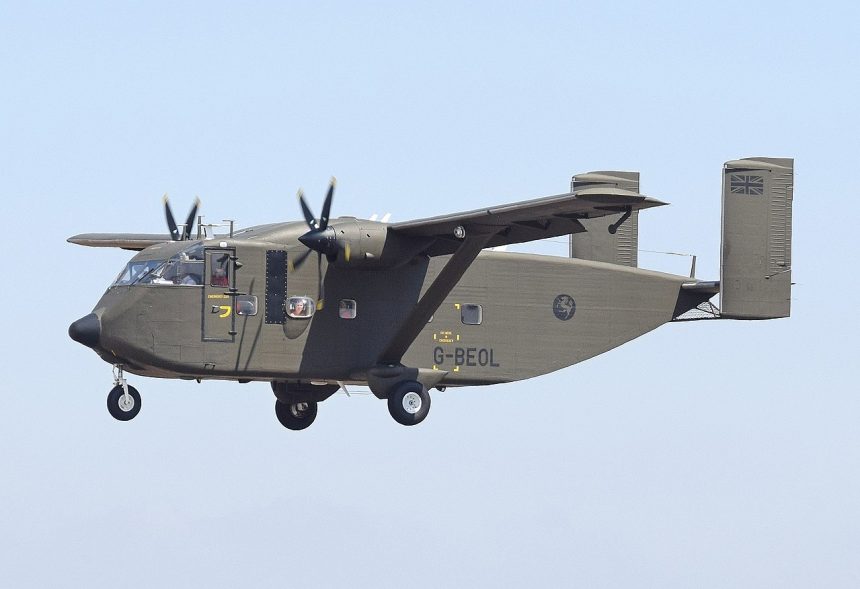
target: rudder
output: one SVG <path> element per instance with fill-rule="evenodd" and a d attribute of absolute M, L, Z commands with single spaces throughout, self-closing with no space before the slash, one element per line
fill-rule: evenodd
<path fill-rule="evenodd" d="M 790 316 L 792 211 L 793 189 L 793 159 L 757 157 L 731 161 L 724 164 L 722 199 L 722 233 L 720 290 L 721 294 L 720 313 L 723 318 L 746 319 L 770 319 Z"/>
<path fill-rule="evenodd" d="M 618 228 L 616 232 L 610 233 L 607 228 L 621 220 L 622 214 L 609 215 L 592 219 L 579 220 L 587 231 L 570 235 L 570 257 L 637 267 L 638 263 L 638 211 L 634 211 Z M 596 171 L 573 176 L 571 183 L 571 192 L 575 193 L 580 190 L 591 188 L 617 188 L 639 193 L 639 172 L 605 171 Z"/>

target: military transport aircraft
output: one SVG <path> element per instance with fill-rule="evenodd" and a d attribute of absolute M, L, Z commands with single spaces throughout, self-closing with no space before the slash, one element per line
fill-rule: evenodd
<path fill-rule="evenodd" d="M 639 193 L 639 173 L 605 171 L 574 175 L 569 193 L 438 217 L 393 223 L 347 217 L 330 218 L 334 185 L 332 180 L 318 219 L 299 193 L 304 222 L 273 223 L 215 235 L 211 226 L 198 225 L 192 238 L 197 202 L 183 225 L 177 225 L 165 198 L 169 235 L 129 234 L 81 234 L 67 240 L 75 244 L 138 250 L 89 314 L 70 325 L 69 334 L 114 367 L 114 386 L 106 399 L 111 416 L 124 421 L 134 418 L 142 408 L 139 392 L 124 379 L 125 372 L 151 377 L 269 382 L 276 395 L 275 416 L 287 429 L 302 430 L 314 421 L 319 403 L 347 385 L 367 385 L 376 397 L 386 400 L 391 416 L 402 425 L 417 425 L 429 414 L 430 390 L 516 381 L 555 371 L 615 348 L 667 322 L 697 319 L 771 319 L 790 315 L 793 159 L 752 158 L 727 162 L 723 167 L 721 280 L 706 281 L 637 268 L 638 211 L 667 204 Z M 489 248 L 570 234 L 570 258 L 493 251 Z M 709 300 L 720 293 L 720 309 Z"/>

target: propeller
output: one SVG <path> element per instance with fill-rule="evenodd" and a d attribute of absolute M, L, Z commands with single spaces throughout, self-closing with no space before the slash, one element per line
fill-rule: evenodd
<path fill-rule="evenodd" d="M 297 239 L 309 249 L 290 262 L 289 270 L 292 271 L 302 266 L 312 251 L 316 251 L 318 255 L 318 310 L 323 308 L 324 302 L 322 291 L 321 258 L 323 254 L 332 262 L 343 249 L 345 261 L 349 261 L 350 255 L 350 246 L 339 242 L 335 229 L 328 226 L 336 179 L 332 177 L 323 205 L 321 216 L 317 220 L 305 200 L 303 191 L 299 190 L 297 195 L 304 219 L 310 230 Z"/>
<path fill-rule="evenodd" d="M 163 197 L 163 201 L 165 208 L 165 214 L 172 241 L 184 241 L 189 239 L 200 203 L 199 197 L 196 197 L 181 232 L 176 223 L 169 204 L 169 200 L 166 193 Z"/>

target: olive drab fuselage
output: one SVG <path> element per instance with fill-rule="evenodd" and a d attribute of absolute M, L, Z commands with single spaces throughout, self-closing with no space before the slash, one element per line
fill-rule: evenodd
<path fill-rule="evenodd" d="M 638 213 L 667 203 L 639 193 L 639 172 L 596 171 L 573 176 L 569 193 L 393 224 L 349 217 L 329 218 L 335 184 L 333 178 L 317 219 L 300 191 L 299 201 L 305 221 L 255 226 L 221 237 L 209 237 L 198 222 L 197 239 L 190 239 L 198 204 L 196 200 L 181 230 L 164 198 L 169 235 L 115 233 L 75 235 L 70 242 L 97 247 L 119 247 L 138 251 L 90 314 L 72 323 L 68 334 L 114 366 L 114 387 L 108 395 L 108 410 L 117 420 L 131 420 L 140 410 L 141 396 L 125 381 L 124 372 L 166 378 L 268 381 L 276 397 L 275 414 L 284 427 L 300 431 L 315 421 L 318 403 L 350 384 L 367 385 L 376 397 L 386 400 L 393 419 L 404 425 L 417 425 L 429 414 L 431 388 L 511 382 L 552 372 L 607 351 L 673 320 L 778 318 L 790 316 L 793 160 L 786 158 L 751 158 L 724 163 L 720 281 L 696 280 L 694 259 L 689 277 L 638 269 Z M 570 235 L 570 258 L 508 253 L 489 248 Z M 709 301 L 720 293 L 722 310 Z"/>
<path fill-rule="evenodd" d="M 145 249 L 133 261 L 162 260 L 201 243 L 204 249 L 204 285 L 131 284 L 111 286 L 94 309 L 102 325 L 101 355 L 110 363 L 123 363 L 128 371 L 150 376 L 209 379 L 336 381 L 362 383 L 364 371 L 375 364 L 380 352 L 448 259 L 421 257 L 392 269 L 362 270 L 330 265 L 321 257 L 322 290 L 319 294 L 316 259 L 293 272 L 276 272 L 266 258 L 281 251 L 287 260 L 302 250 L 268 242 L 236 239 L 172 243 Z M 677 315 L 682 286 L 690 278 L 589 261 L 533 255 L 486 251 L 479 255 L 408 349 L 403 364 L 447 372 L 439 385 L 489 384 L 518 380 L 550 372 L 597 355 L 658 327 Z M 210 285 L 212 257 L 229 257 L 229 284 Z M 315 306 L 321 298 L 324 305 L 310 316 L 292 316 L 283 309 L 293 299 L 303 299 Z M 253 314 L 237 312 L 237 302 L 252 300 Z M 283 296 L 272 298 L 273 281 L 283 282 Z M 688 307 L 701 301 L 690 299 Z"/>

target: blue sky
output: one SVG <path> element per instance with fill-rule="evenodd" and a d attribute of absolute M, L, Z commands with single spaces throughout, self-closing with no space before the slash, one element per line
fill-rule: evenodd
<path fill-rule="evenodd" d="M 5 266 L 10 276 L 0 409 L 0 586 L 385 586 L 418 585 L 652 587 L 856 587 L 860 581 L 860 408 L 855 375 L 857 336 L 853 177 L 860 152 L 858 8 L 852 3 L 720 3 L 363 3 L 3 3 L 0 7 L 0 192 L 3 201 Z M 133 423 L 114 422 L 104 408 L 111 368 L 65 334 L 70 322 L 88 313 L 129 253 L 71 246 L 66 237 L 88 231 L 163 231 L 160 196 L 168 191 L 180 216 L 197 194 L 209 221 L 235 217 L 241 225 L 298 219 L 297 187 L 321 199 L 330 175 L 339 179 L 334 214 L 390 213 L 398 221 L 562 192 L 574 173 L 597 169 L 639 170 L 643 191 L 673 204 L 640 215 L 641 249 L 697 253 L 699 277 L 718 277 L 720 165 L 726 160 L 755 155 L 796 158 L 793 318 L 787 320 L 669 325 L 594 360 L 531 381 L 437 393 L 427 422 L 403 429 L 373 397 L 338 395 L 321 405 L 317 423 L 302 434 L 286 431 L 273 419 L 273 398 L 266 384 L 197 383 L 133 378 L 145 401 L 142 413 Z M 683 273 L 688 261 L 642 253 L 641 265 Z M 522 250 L 565 256 L 564 240 L 523 246 Z"/>

